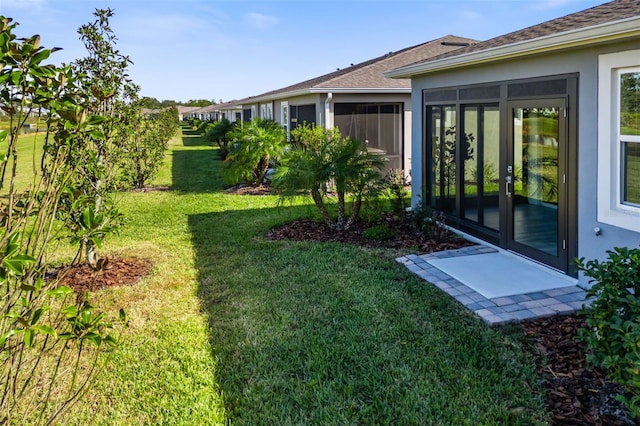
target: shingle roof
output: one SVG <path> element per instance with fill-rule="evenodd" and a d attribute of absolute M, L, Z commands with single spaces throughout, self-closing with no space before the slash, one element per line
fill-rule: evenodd
<path fill-rule="evenodd" d="M 175 107 L 178 109 L 179 114 L 186 114 L 191 112 L 195 112 L 197 110 L 201 108 L 199 107 L 185 106 L 179 105 Z"/>
<path fill-rule="evenodd" d="M 453 57 L 525 41 L 532 40 L 543 37 L 586 28 L 640 16 L 640 0 L 616 0 L 604 4 L 535 25 L 468 46 L 451 52 L 447 52 L 427 59 L 414 62 L 414 64 L 425 63 L 445 58 Z"/>
<path fill-rule="evenodd" d="M 240 100 L 244 103 L 266 98 L 276 98 L 280 95 L 308 90 L 321 91 L 325 89 L 410 89 L 410 81 L 387 78 L 382 74 L 386 71 L 451 51 L 462 48 L 468 44 L 477 42 L 476 40 L 452 35 L 448 35 L 425 43 L 389 53 L 367 61 L 289 86 Z"/>

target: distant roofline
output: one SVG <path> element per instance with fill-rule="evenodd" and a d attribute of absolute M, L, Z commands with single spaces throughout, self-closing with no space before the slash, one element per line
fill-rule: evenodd
<path fill-rule="evenodd" d="M 364 93 L 393 94 L 395 93 L 402 94 L 411 93 L 411 88 L 365 88 L 361 87 L 357 88 L 339 87 L 334 88 L 330 87 L 314 87 L 312 88 L 308 88 L 274 94 L 267 96 L 257 96 L 253 98 L 246 99 L 239 103 L 241 105 L 246 105 L 259 103 L 267 101 L 276 101 L 280 99 L 287 99 L 298 96 L 331 93 L 355 94 Z"/>

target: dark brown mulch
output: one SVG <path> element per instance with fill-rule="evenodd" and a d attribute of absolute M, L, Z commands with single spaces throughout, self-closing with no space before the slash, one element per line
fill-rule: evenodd
<path fill-rule="evenodd" d="M 374 222 L 367 222 L 359 221 L 355 223 L 346 231 L 337 231 L 321 223 L 310 220 L 298 220 L 272 229 L 266 233 L 266 238 L 273 240 L 282 240 L 340 242 L 368 247 L 383 247 L 395 249 L 410 248 L 419 252 L 424 253 L 453 249 L 472 245 L 474 244 L 450 232 L 443 232 L 443 237 L 437 241 L 430 238 L 423 232 L 416 232 L 412 225 L 406 221 L 399 220 L 390 215 L 386 215 L 381 219 Z M 368 229 L 382 226 L 388 228 L 393 237 L 387 240 L 368 238 L 362 234 Z"/>
<path fill-rule="evenodd" d="M 136 283 L 151 272 L 152 265 L 151 261 L 144 259 L 109 259 L 104 269 L 96 271 L 86 264 L 67 266 L 62 267 L 50 272 L 51 276 L 60 276 L 61 278 L 58 285 L 65 285 L 70 287 L 78 294 L 82 294 L 86 291 L 94 291 L 109 287 L 132 285 Z"/>
<path fill-rule="evenodd" d="M 622 391 L 621 387 L 608 381 L 603 370 L 589 366 L 586 361 L 584 345 L 576 340 L 579 329 L 585 327 L 584 317 L 573 315 L 569 316 L 557 316 L 526 321 L 522 323 L 523 330 L 528 338 L 538 365 L 538 374 L 544 382 L 546 393 L 546 402 L 554 425 L 638 425 L 629 415 L 627 410 L 614 398 Z"/>
<path fill-rule="evenodd" d="M 272 190 L 270 186 L 264 185 L 256 186 L 252 186 L 244 184 L 240 184 L 226 189 L 227 193 L 239 195 L 272 195 Z"/>

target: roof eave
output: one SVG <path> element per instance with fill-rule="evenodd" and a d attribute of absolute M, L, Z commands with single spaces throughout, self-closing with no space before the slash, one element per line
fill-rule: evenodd
<path fill-rule="evenodd" d="M 273 101 L 311 94 L 340 93 L 350 93 L 354 94 L 373 93 L 381 94 L 398 93 L 411 93 L 411 87 L 401 88 L 342 88 L 322 87 L 320 88 L 309 88 L 301 90 L 279 93 L 272 96 L 259 96 L 251 99 L 250 101 L 242 104 L 254 104 L 262 102 Z"/>
<path fill-rule="evenodd" d="M 634 17 L 627 19 L 565 32 L 479 51 L 445 58 L 438 60 L 409 65 L 385 72 L 384 76 L 392 78 L 410 78 L 415 75 L 424 74 L 456 68 L 489 63 L 514 58 L 558 51 L 599 43 L 615 41 L 640 36 L 640 17 Z"/>

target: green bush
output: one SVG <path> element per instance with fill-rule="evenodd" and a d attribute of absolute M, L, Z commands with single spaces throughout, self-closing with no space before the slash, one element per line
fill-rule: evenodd
<path fill-rule="evenodd" d="M 282 197 L 292 197 L 304 194 L 310 194 L 326 225 L 340 231 L 350 228 L 358 217 L 364 197 L 371 196 L 378 187 L 377 183 L 381 181 L 380 170 L 384 165 L 382 157 L 368 152 L 364 143 L 358 139 L 343 138 L 337 128 L 329 129 L 304 124 L 296 127 L 291 133 L 291 137 L 294 142 L 293 148 L 288 151 L 274 177 L 274 186 L 282 191 Z M 327 205 L 327 200 L 330 194 L 335 194 L 337 199 L 337 217 L 335 221 L 331 218 Z M 347 206 L 346 199 L 347 194 L 353 198 L 350 214 L 346 210 Z"/>
<path fill-rule="evenodd" d="M 212 121 L 201 121 L 197 127 L 197 132 L 202 135 L 205 135 L 209 127 L 214 124 Z"/>
<path fill-rule="evenodd" d="M 227 156 L 222 167 L 222 176 L 224 181 L 230 184 L 236 184 L 242 182 L 255 186 L 259 185 L 265 182 L 267 171 L 272 162 L 278 161 L 287 145 L 286 133 L 283 127 L 275 121 L 257 118 L 248 123 L 234 128 L 230 135 L 231 143 Z"/>
<path fill-rule="evenodd" d="M 588 277 L 592 278 L 593 286 L 587 291 L 587 296 L 594 298 L 590 308 L 585 310 L 587 328 L 581 331 L 580 338 L 586 345 L 588 352 L 587 359 L 589 363 L 603 367 L 607 370 L 611 380 L 622 385 L 629 392 L 630 397 L 621 395 L 617 398 L 626 405 L 637 418 L 640 414 L 640 249 L 614 248 L 614 251 L 607 251 L 608 256 L 605 261 L 591 260 L 585 264 L 583 259 L 579 259 L 578 268 Z"/>
<path fill-rule="evenodd" d="M 391 202 L 392 212 L 399 217 L 404 217 L 406 213 L 406 209 L 409 205 L 408 197 L 409 193 L 406 189 L 408 183 L 403 170 L 399 169 L 390 169 L 384 178 L 385 193 Z"/>
<path fill-rule="evenodd" d="M 228 154 L 229 150 L 228 146 L 230 133 L 234 130 L 236 123 L 232 122 L 226 118 L 224 118 L 207 127 L 205 137 L 208 142 L 215 143 L 218 145 L 220 158 L 224 161 Z"/>

